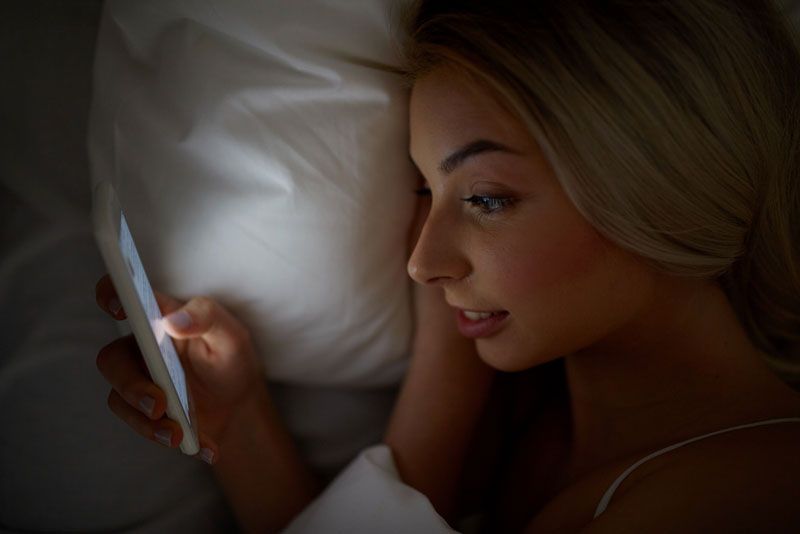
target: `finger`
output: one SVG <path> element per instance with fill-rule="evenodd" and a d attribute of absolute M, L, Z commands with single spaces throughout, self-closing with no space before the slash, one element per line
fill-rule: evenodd
<path fill-rule="evenodd" d="M 117 391 L 112 390 L 108 397 L 108 405 L 113 413 L 139 434 L 146 438 L 165 446 L 172 448 L 177 446 L 181 443 L 182 437 L 182 431 L 180 427 L 177 423 L 166 418 L 161 418 L 155 421 L 149 419 L 130 406 Z"/>
<path fill-rule="evenodd" d="M 194 457 L 210 465 L 213 465 L 217 463 L 219 459 L 219 448 L 215 442 L 205 433 L 199 432 L 198 437 L 200 444 L 200 450 Z"/>
<path fill-rule="evenodd" d="M 98 280 L 95 290 L 96 294 L 96 302 L 102 309 L 117 319 L 125 319 L 126 315 L 122 307 L 117 293 L 110 276 L 106 274 Z M 165 315 L 181 307 L 183 302 L 158 291 L 154 291 L 156 299 L 163 315 Z"/>
<path fill-rule="evenodd" d="M 155 297 L 160 309 L 162 316 L 166 316 L 179 309 L 186 303 L 158 291 L 154 291 Z M 179 354 L 184 354 L 186 349 L 187 340 L 177 339 L 173 337 L 173 342 Z M 162 325 L 166 325 L 166 322 L 162 321 Z"/>
<path fill-rule="evenodd" d="M 122 307 L 110 276 L 106 274 L 98 280 L 95 289 L 96 297 L 96 301 L 99 307 L 116 319 L 121 320 L 127 317 Z"/>
<path fill-rule="evenodd" d="M 192 299 L 181 308 L 165 317 L 164 326 L 168 333 L 176 339 L 202 338 L 213 352 L 224 355 L 237 354 L 249 343 L 249 333 L 245 327 L 223 307 L 213 300 L 206 297 L 197 297 Z"/>
<path fill-rule="evenodd" d="M 130 335 L 116 340 L 102 348 L 98 354 L 96 363 L 99 370 L 112 387 L 128 405 L 153 420 L 159 419 L 164 415 L 166 408 L 166 399 L 164 394 L 158 386 L 154 384 L 147 373 L 135 339 Z"/>
<path fill-rule="evenodd" d="M 158 304 L 162 314 L 166 316 L 167 315 L 177 310 L 183 306 L 185 302 L 174 298 L 158 291 L 154 291 L 157 303 Z"/>

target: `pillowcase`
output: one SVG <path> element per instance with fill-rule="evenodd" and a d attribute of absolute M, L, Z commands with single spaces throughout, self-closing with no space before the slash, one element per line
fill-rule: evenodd
<path fill-rule="evenodd" d="M 255 2 L 240 0 L 108 0 L 105 5 L 97 46 L 89 140 L 92 183 L 108 178 L 115 186 L 153 287 L 182 299 L 205 294 L 219 300 L 249 327 L 270 379 L 291 384 L 372 387 L 398 383 L 404 369 L 412 332 L 409 279 L 405 270 L 407 233 L 414 211 L 416 174 L 407 151 L 407 91 L 396 71 L 399 57 L 391 35 L 390 0 L 351 1 Z"/>

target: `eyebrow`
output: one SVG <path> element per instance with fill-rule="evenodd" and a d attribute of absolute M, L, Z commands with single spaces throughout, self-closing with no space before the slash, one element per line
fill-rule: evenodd
<path fill-rule="evenodd" d="M 518 152 L 504 145 L 488 140 L 480 139 L 471 142 L 465 145 L 451 154 L 442 161 L 439 166 L 439 170 L 446 175 L 451 173 L 468 159 L 482 153 L 491 152 L 505 152 L 513 154 L 518 154 Z"/>

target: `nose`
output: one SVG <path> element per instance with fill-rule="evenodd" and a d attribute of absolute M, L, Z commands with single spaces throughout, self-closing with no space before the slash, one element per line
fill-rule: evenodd
<path fill-rule="evenodd" d="M 407 264 L 407 270 L 410 277 L 420 284 L 435 285 L 444 285 L 450 282 L 460 280 L 467 276 L 470 271 L 470 265 L 463 251 L 461 243 L 462 238 L 457 227 L 452 221 L 448 221 L 445 214 L 431 211 L 425 221 L 415 247 Z"/>

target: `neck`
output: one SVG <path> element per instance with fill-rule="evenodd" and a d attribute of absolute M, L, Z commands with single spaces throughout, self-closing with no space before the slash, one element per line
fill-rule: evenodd
<path fill-rule="evenodd" d="M 700 434 L 766 417 L 800 414 L 797 395 L 780 381 L 767 367 L 756 348 L 751 343 L 722 290 L 716 284 L 673 281 L 660 297 L 652 299 L 652 307 L 599 343 L 566 357 L 565 365 L 572 420 L 571 463 L 576 473 L 585 473 L 605 464 L 635 455 L 642 455 L 669 444 Z"/>

